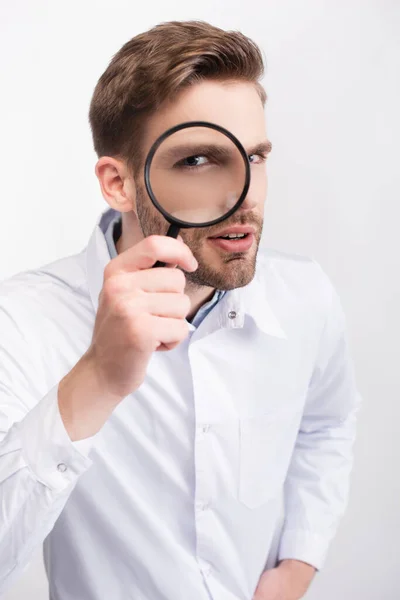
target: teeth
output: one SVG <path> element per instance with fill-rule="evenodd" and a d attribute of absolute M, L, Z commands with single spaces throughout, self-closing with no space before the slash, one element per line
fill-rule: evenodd
<path fill-rule="evenodd" d="M 229 239 L 242 238 L 246 236 L 246 234 L 242 233 L 238 233 L 240 234 L 229 234 L 225 236 L 220 236 L 224 239 Z"/>

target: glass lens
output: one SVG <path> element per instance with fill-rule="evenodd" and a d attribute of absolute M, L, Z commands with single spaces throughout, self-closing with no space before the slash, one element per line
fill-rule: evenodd
<path fill-rule="evenodd" d="M 158 202 L 169 215 L 188 223 L 196 224 L 208 222 L 223 217 L 238 201 L 244 188 L 246 176 L 246 165 L 245 160 L 233 142 L 224 134 L 204 126 L 186 128 L 176 132 L 165 139 L 157 149 L 150 166 L 149 177 L 153 193 Z"/>

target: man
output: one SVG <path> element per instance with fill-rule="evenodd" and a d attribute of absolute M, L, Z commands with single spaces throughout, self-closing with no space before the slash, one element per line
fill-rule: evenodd
<path fill-rule="evenodd" d="M 0 592 L 11 584 L 43 541 L 51 599 L 218 600 L 296 600 L 302 598 L 315 574 L 322 566 L 346 505 L 359 400 L 347 347 L 343 310 L 331 283 L 315 260 L 259 248 L 267 184 L 265 162 L 270 148 L 264 114 L 265 93 L 259 82 L 263 69 L 261 53 L 253 42 L 238 32 L 226 32 L 203 22 L 167 22 L 132 39 L 115 55 L 96 86 L 89 111 L 97 160 L 96 174 L 109 208 L 101 217 L 85 250 L 34 271 L 17 274 L 0 285 L 0 478 L 1 508 L 0 535 Z M 251 164 L 251 186 L 242 207 L 226 221 L 214 227 L 182 230 L 180 240 L 165 237 L 168 224 L 151 203 L 144 186 L 143 162 L 154 140 L 172 125 L 195 120 L 209 121 L 226 127 L 243 143 Z M 217 236 L 245 232 L 246 244 L 234 240 L 220 245 Z M 151 268 L 159 260 L 169 267 Z"/>

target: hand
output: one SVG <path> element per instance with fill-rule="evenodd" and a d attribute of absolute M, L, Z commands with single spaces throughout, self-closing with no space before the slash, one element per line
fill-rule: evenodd
<path fill-rule="evenodd" d="M 186 280 L 182 270 L 167 268 L 152 268 L 156 261 L 161 261 L 179 266 L 186 271 L 194 271 L 197 267 L 197 262 L 188 246 L 179 240 L 163 236 L 150 236 L 119 255 L 106 266 L 104 273 L 104 281 L 99 300 L 99 307 L 96 318 L 91 346 L 88 351 L 94 363 L 102 386 L 108 393 L 123 397 L 136 390 L 143 382 L 150 357 L 154 351 L 173 349 L 188 336 L 188 326 L 185 320 L 191 306 L 189 297 L 184 294 Z"/>
<path fill-rule="evenodd" d="M 306 563 L 294 560 L 285 560 L 280 563 L 278 567 L 263 572 L 255 592 L 253 600 L 301 600 L 309 587 L 315 573 L 316 569 Z"/>
<path fill-rule="evenodd" d="M 194 271 L 198 265 L 189 247 L 179 240 L 160 236 L 150 236 L 111 260 L 105 268 L 103 284 L 90 347 L 74 367 L 61 381 L 58 388 L 58 402 L 61 416 L 71 440 L 75 441 L 92 436 L 100 430 L 118 404 L 130 393 L 136 390 L 144 380 L 148 363 L 154 351 L 173 349 L 187 337 L 189 329 L 185 319 L 190 309 L 190 299 L 185 293 L 186 279 L 183 272 L 175 268 L 150 268 L 159 260 L 166 263 L 179 266 L 186 271 Z"/>

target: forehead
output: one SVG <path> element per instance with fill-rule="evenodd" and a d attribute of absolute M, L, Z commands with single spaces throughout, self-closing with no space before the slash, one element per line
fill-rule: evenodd
<path fill-rule="evenodd" d="M 202 81 L 184 90 L 172 101 L 164 103 L 156 113 L 150 117 L 146 124 L 143 141 L 143 149 L 147 153 L 154 141 L 169 128 L 186 121 L 206 121 L 220 125 L 230 131 L 238 138 L 245 148 L 250 148 L 265 140 L 266 136 L 266 129 L 265 112 L 260 97 L 254 84 L 245 82 L 238 82 Z"/>

